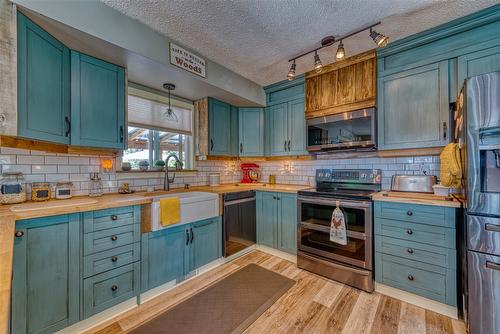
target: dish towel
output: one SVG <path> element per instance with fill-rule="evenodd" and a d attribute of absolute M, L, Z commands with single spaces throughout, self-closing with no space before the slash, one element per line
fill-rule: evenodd
<path fill-rule="evenodd" d="M 337 243 L 341 245 L 347 245 L 346 222 L 346 218 L 344 212 L 341 210 L 339 201 L 336 201 L 336 207 L 332 213 L 330 231 L 330 241 Z"/>
<path fill-rule="evenodd" d="M 178 197 L 170 197 L 168 198 L 164 198 L 160 199 L 160 208 L 161 226 L 167 226 L 173 224 L 180 223 L 180 201 Z"/>
<path fill-rule="evenodd" d="M 454 188 L 461 188 L 462 184 L 462 168 L 461 164 L 460 151 L 457 143 L 449 143 L 443 150 L 440 155 L 440 174 L 441 184 L 444 186 Z"/>

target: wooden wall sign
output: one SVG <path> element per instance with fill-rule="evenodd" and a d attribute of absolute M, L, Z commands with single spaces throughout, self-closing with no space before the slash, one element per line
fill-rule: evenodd
<path fill-rule="evenodd" d="M 204 59 L 196 55 L 173 43 L 170 43 L 170 64 L 181 68 L 185 70 L 200 76 L 206 78 L 206 63 Z"/>

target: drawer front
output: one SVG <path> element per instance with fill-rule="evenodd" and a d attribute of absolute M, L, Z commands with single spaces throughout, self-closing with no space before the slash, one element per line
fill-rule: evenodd
<path fill-rule="evenodd" d="M 94 254 L 85 256 L 83 266 L 83 274 L 85 278 L 113 269 L 117 268 L 130 263 L 140 260 L 140 243 L 136 242 L 128 245 L 115 248 Z"/>
<path fill-rule="evenodd" d="M 456 247 L 456 230 L 454 229 L 414 223 L 379 218 L 375 218 L 375 233 L 376 235 L 389 237 L 437 246 L 455 249 Z"/>
<path fill-rule="evenodd" d="M 455 208 L 450 208 L 437 206 L 409 204 L 388 202 L 375 201 L 375 217 L 389 219 L 405 221 L 421 224 L 455 228 Z"/>
<path fill-rule="evenodd" d="M 500 256 L 500 219 L 496 218 L 467 215 L 468 248 L 472 250 L 484 253 L 487 253 Z"/>
<path fill-rule="evenodd" d="M 116 228 L 110 229 L 84 234 L 84 256 L 126 245 L 140 241 L 140 225 L 136 224 L 134 225 L 128 225 Z"/>
<path fill-rule="evenodd" d="M 134 297 L 138 296 L 140 287 L 140 262 L 136 262 L 83 280 L 83 289 L 84 319 L 92 315 L 100 312 L 110 307 Z"/>
<path fill-rule="evenodd" d="M 376 253 L 376 268 L 375 266 L 376 281 L 403 290 L 431 299 L 454 306 L 456 306 L 456 278 L 454 274 L 455 269 L 448 269 L 423 263 L 381 253 Z"/>
<path fill-rule="evenodd" d="M 140 216 L 138 207 L 131 206 L 123 207 L 102 210 L 86 212 L 83 215 L 83 225 L 84 233 L 88 233 L 123 226 L 141 222 L 140 221 L 137 216 Z"/>
<path fill-rule="evenodd" d="M 383 236 L 375 236 L 375 251 L 383 253 L 429 264 L 447 268 L 456 268 L 456 250 L 448 248 L 438 247 L 431 245 Z"/>

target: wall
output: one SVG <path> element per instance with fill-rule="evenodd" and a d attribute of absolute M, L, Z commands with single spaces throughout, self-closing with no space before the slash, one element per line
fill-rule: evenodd
<path fill-rule="evenodd" d="M 48 153 L 40 151 L 8 148 L 2 147 L 0 151 L 0 172 L 17 171 L 23 172 L 27 183 L 36 182 L 50 182 L 54 184 L 61 181 L 73 181 L 75 195 L 88 195 L 89 181 L 89 172 L 100 172 L 100 156 L 94 156 Z M 262 181 L 267 182 L 270 174 L 275 174 L 278 183 L 289 184 L 307 184 L 313 180 L 317 168 L 329 168 L 342 169 L 346 168 L 361 169 L 383 169 L 383 189 L 389 189 L 391 176 L 398 173 L 403 174 L 421 174 L 423 169 L 429 170 L 430 174 L 439 175 L 439 157 L 425 156 L 423 157 L 386 158 L 344 159 L 307 161 L 296 160 L 260 162 L 262 170 Z M 214 172 L 221 173 L 221 183 L 237 183 L 241 178 L 238 161 L 199 161 L 196 166 L 197 172 L 189 173 L 177 173 L 174 183 L 171 187 L 175 188 L 184 187 L 185 182 L 192 186 L 208 184 L 208 174 Z M 162 173 L 112 173 L 102 173 L 104 193 L 115 193 L 123 183 L 128 182 L 133 190 L 144 191 L 149 188 L 162 189 L 163 185 Z"/>

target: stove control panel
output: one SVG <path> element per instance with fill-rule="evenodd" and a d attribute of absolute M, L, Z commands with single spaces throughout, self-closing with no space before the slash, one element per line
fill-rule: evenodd
<path fill-rule="evenodd" d="M 381 184 L 381 170 L 376 169 L 370 170 L 347 170 L 325 169 L 317 169 L 316 172 L 316 182 L 339 182 L 360 183 Z"/>

